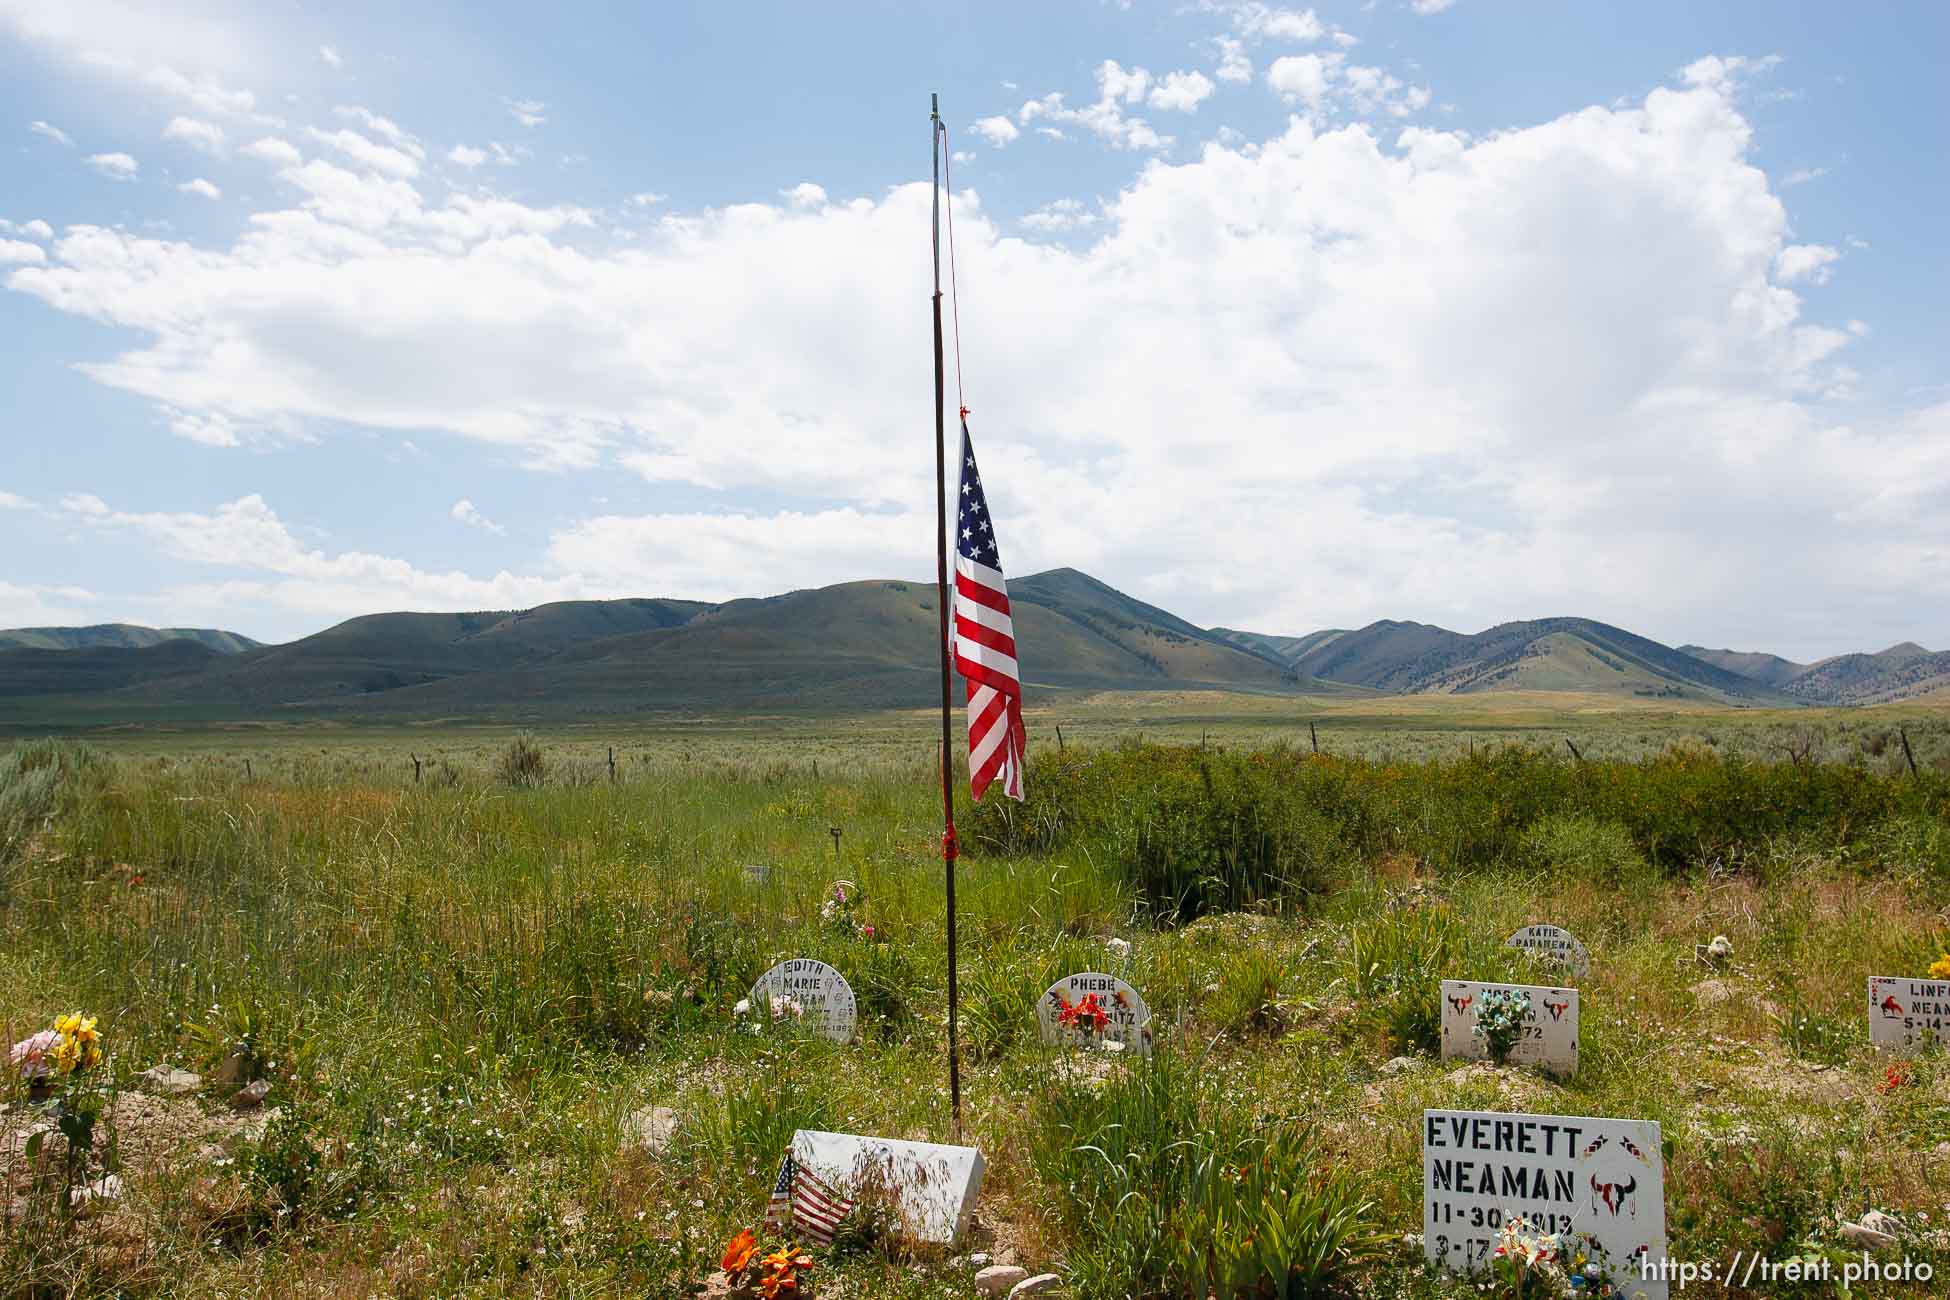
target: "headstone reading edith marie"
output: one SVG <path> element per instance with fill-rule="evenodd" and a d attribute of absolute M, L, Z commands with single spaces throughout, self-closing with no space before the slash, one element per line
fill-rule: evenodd
<path fill-rule="evenodd" d="M 1871 977 L 1868 982 L 1868 1005 L 1870 1039 L 1873 1047 L 1885 1050 L 1908 1050 L 1924 1044 L 1950 1042 L 1950 981 L 1891 977 Z"/>
<path fill-rule="evenodd" d="M 1426 1109 L 1423 1121 L 1425 1258 L 1433 1265 L 1459 1274 L 1485 1271 L 1505 1224 L 1518 1215 L 1530 1221 L 1535 1235 L 1555 1234 L 1569 1259 L 1585 1254 L 1586 1294 L 1600 1294 L 1596 1282 L 1611 1281 L 1616 1295 L 1668 1300 L 1669 1286 L 1660 1125 L 1652 1121 Z"/>
<path fill-rule="evenodd" d="M 750 995 L 750 1014 L 757 1019 L 769 1015 L 772 1023 L 782 1025 L 789 1021 L 799 1022 L 812 1031 L 838 1042 L 850 1042 L 854 1035 L 857 1012 L 855 996 L 845 978 L 834 968 L 816 959 L 798 958 L 782 962 L 765 972 L 752 987 Z"/>
<path fill-rule="evenodd" d="M 1552 924 L 1536 924 L 1523 927 L 1509 937 L 1507 946 L 1537 953 L 1554 960 L 1574 977 L 1581 978 L 1589 974 L 1590 962 L 1588 951 L 1570 932 Z"/>
<path fill-rule="evenodd" d="M 1488 991 L 1513 991 L 1526 996 L 1529 1005 L 1521 1033 L 1508 1056 L 1509 1063 L 1538 1066 L 1559 1077 L 1575 1073 L 1578 1061 L 1579 999 L 1576 989 L 1445 980 L 1442 984 L 1442 1055 L 1444 1059 L 1484 1060 L 1489 1054 L 1485 1039 L 1476 1033 L 1477 1019 Z"/>
<path fill-rule="evenodd" d="M 1043 1039 L 1049 1044 L 1129 1050 L 1148 1057 L 1152 1049 L 1151 1015 L 1138 991 L 1120 978 L 1096 972 L 1083 972 L 1059 980 L 1045 992 L 1036 1011 Z"/>

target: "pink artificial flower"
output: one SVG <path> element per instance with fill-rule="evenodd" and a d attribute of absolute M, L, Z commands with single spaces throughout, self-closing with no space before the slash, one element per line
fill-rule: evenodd
<path fill-rule="evenodd" d="M 61 1035 L 51 1028 L 39 1032 L 13 1045 L 9 1058 L 22 1078 L 30 1081 L 47 1078 L 53 1071 L 52 1054 L 61 1041 Z"/>

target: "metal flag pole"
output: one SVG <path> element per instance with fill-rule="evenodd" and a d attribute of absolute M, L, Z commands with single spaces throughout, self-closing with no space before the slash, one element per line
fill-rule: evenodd
<path fill-rule="evenodd" d="M 937 94 L 931 96 L 930 128 L 934 186 L 932 206 L 933 290 L 932 298 L 937 508 L 937 598 L 940 638 L 941 722 L 940 770 L 944 819 L 942 850 L 945 869 L 949 1076 L 954 1137 L 959 1142 L 962 1132 L 958 1042 L 958 1002 L 956 876 L 957 843 L 953 814 L 953 765 L 951 742 L 951 670 L 949 644 L 947 529 L 945 473 L 945 389 L 940 258 L 940 189 L 942 124 Z"/>

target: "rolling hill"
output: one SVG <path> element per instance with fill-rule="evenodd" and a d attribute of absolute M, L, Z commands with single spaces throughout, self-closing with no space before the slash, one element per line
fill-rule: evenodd
<path fill-rule="evenodd" d="M 136 650 L 116 650 L 89 675 L 42 668 L 0 699 L 16 701 L 15 713 L 104 721 L 114 718 L 308 716 L 566 718 L 652 713 L 831 709 L 845 706 L 922 707 L 938 699 L 935 592 L 932 584 L 868 580 L 722 604 L 648 599 L 551 604 L 524 611 L 378 614 L 356 618 L 309 637 L 181 672 L 135 658 Z M 1011 587 L 1027 691 L 1212 688 L 1234 691 L 1347 693 L 1345 686 L 1308 681 L 1273 657 L 1241 647 L 1073 570 L 1062 569 L 1017 580 Z"/>
<path fill-rule="evenodd" d="M 235 654 L 260 647 L 260 643 L 236 633 L 214 629 L 174 628 L 158 629 L 132 624 L 102 624 L 84 627 L 48 627 L 0 629 L 0 650 L 11 649 L 69 650 L 107 648 L 132 649 L 150 647 L 174 640 L 194 641 L 222 654 Z"/>
<path fill-rule="evenodd" d="M 1684 652 L 1749 677 L 1800 701 L 1827 704 L 1876 704 L 1919 698 L 1950 689 L 1950 652 L 1932 652 L 1913 642 L 1904 642 L 1875 653 L 1853 653 L 1830 657 L 1811 664 L 1800 664 L 1769 654 L 1683 646 Z"/>

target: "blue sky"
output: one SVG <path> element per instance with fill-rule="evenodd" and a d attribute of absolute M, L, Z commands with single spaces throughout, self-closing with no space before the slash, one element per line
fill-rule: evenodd
<path fill-rule="evenodd" d="M 1375 4 L 412 6 L 179 5 L 0 0 L 0 519 L 0 625 L 109 621 L 214 625 L 277 641 L 377 608 L 512 608 L 554 598 L 657 594 L 713 599 L 930 570 L 926 96 L 939 89 L 953 138 L 969 403 L 1010 571 L 1073 564 L 1197 621 L 1291 633 L 1394 616 L 1473 630 L 1507 619 L 1581 613 L 1657 637 L 1813 657 L 1907 639 L 1950 646 L 1950 375 L 1946 375 L 1942 56 L 1950 17 L 1940 6 Z"/>

